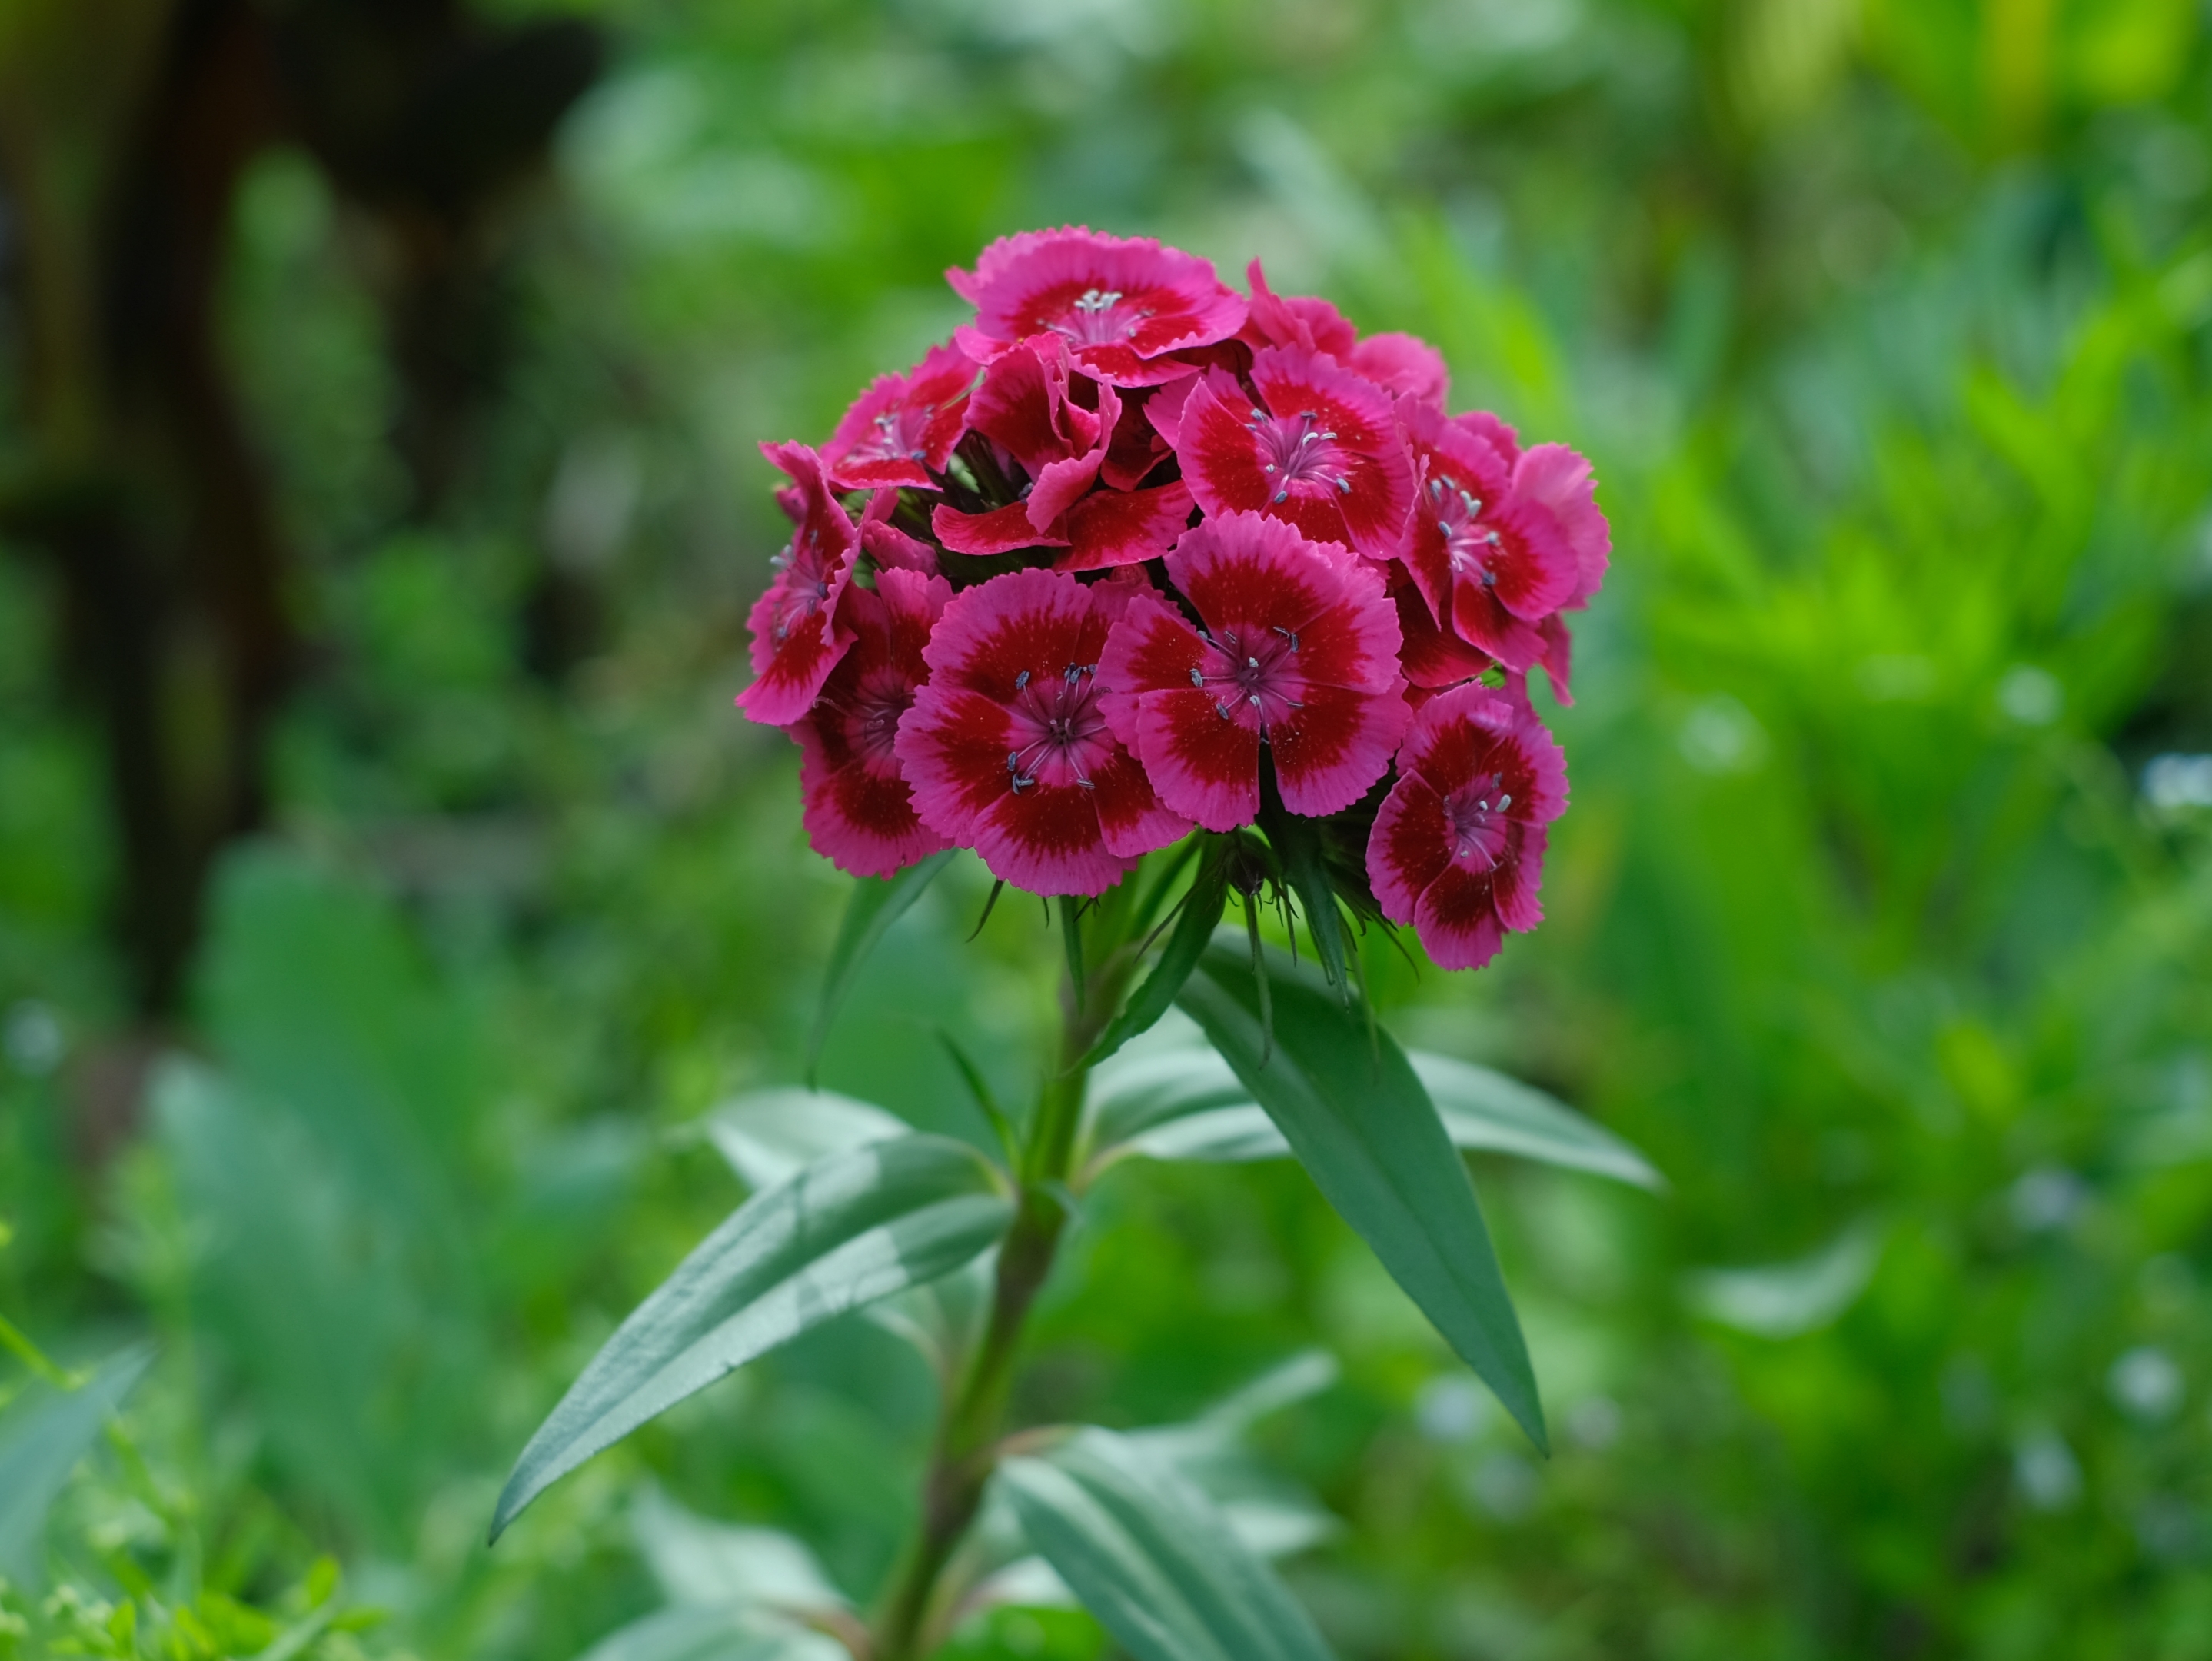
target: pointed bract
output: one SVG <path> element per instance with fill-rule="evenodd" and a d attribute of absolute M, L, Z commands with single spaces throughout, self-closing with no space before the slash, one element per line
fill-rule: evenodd
<path fill-rule="evenodd" d="M 948 270 L 947 282 L 978 308 L 975 323 L 955 334 L 963 350 L 987 363 L 1016 343 L 1042 333 L 1064 339 L 1079 368 L 1097 379 L 1123 386 L 1152 386 L 1188 372 L 1164 358 L 1179 350 L 1203 347 L 1235 335 L 1245 317 L 1246 301 L 1220 281 L 1210 262 L 1146 238 L 1121 238 L 1070 227 L 1002 238 L 984 249 L 974 271 Z"/>
<path fill-rule="evenodd" d="M 1199 613 L 1204 629 L 1194 629 L 1175 607 L 1148 592 L 1132 599 L 1109 640 L 1100 671 L 1113 729 L 1136 751 L 1166 806 L 1218 832 L 1251 823 L 1260 809 L 1261 746 L 1268 750 L 1283 804 L 1293 812 L 1318 818 L 1356 803 L 1385 771 L 1409 719 L 1398 666 L 1400 630 L 1379 570 L 1337 545 L 1311 543 L 1291 526 L 1259 514 L 1232 512 L 1211 518 L 1182 536 L 1166 562 L 1170 579 Z"/>
<path fill-rule="evenodd" d="M 1129 587 L 1109 581 L 1087 587 L 1071 575 L 1029 569 L 998 576 L 952 598 L 923 654 L 932 673 L 899 730 L 896 750 L 923 823 L 952 843 L 974 846 L 994 876 L 1032 892 L 1067 895 L 1097 894 L 1116 883 L 1142 854 L 1175 843 L 1190 829 L 1188 820 L 1166 810 L 1098 709 L 1097 666 L 1111 624 L 1129 596 Z"/>
<path fill-rule="evenodd" d="M 844 508 L 830 491 L 817 453 L 805 445 L 763 445 L 763 453 L 795 481 L 776 495 L 796 524 L 792 542 L 775 557 L 776 575 L 748 616 L 755 681 L 737 697 L 736 703 L 751 721 L 786 727 L 806 713 L 826 678 L 851 643 L 852 633 L 837 618 L 839 603 L 850 581 L 860 532 Z"/>
<path fill-rule="evenodd" d="M 1496 954 L 1504 932 L 1532 929 L 1542 916 L 1538 891 L 1549 824 L 1566 806 L 1565 764 L 1557 745 L 1523 699 L 1471 684 L 1441 693 L 1421 708 L 1397 759 L 1399 778 L 1377 813 L 1367 849 L 1370 886 L 1386 919 L 1415 928 L 1433 961 L 1446 970 L 1480 968 Z"/>

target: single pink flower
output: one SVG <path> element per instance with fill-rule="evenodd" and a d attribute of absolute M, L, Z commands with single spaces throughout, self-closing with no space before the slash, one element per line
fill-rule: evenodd
<path fill-rule="evenodd" d="M 1244 319 L 1246 301 L 1219 281 L 1210 262 L 1146 238 L 1124 239 L 1072 227 L 1004 237 L 983 250 L 973 273 L 956 268 L 945 272 L 951 287 L 979 308 L 976 322 L 955 332 L 961 348 L 980 362 L 990 362 L 1016 343 L 1043 332 L 1066 341 L 1078 367 L 1099 380 L 1131 386 L 1158 384 L 1188 372 L 1167 355 L 1212 344 L 1233 336 Z"/>
<path fill-rule="evenodd" d="M 893 486 L 933 489 L 964 429 L 963 419 L 975 367 L 971 358 L 947 344 L 933 347 L 921 364 L 906 373 L 884 375 L 872 381 L 842 417 L 822 454 L 829 480 L 840 490 Z"/>
<path fill-rule="evenodd" d="M 855 636 L 851 648 L 831 672 L 811 709 L 790 729 L 802 752 L 803 823 L 814 848 L 850 875 L 884 877 L 950 844 L 921 822 L 894 753 L 895 734 L 928 674 L 923 649 L 952 592 L 945 579 L 895 568 L 879 572 L 875 588 L 850 587 L 840 610 Z"/>
<path fill-rule="evenodd" d="M 1311 543 L 1292 526 L 1254 513 L 1231 512 L 1210 518 L 1182 535 L 1166 561 L 1169 577 L 1201 618 L 1197 629 L 1166 599 L 1148 589 L 1134 593 L 1115 626 L 1100 665 L 1107 715 L 1117 736 L 1137 754 L 1165 805 L 1212 830 L 1225 831 L 1254 820 L 1261 803 L 1261 749 L 1268 749 L 1284 806 L 1318 818 L 1356 803 L 1386 770 L 1409 720 L 1398 664 L 1401 633 L 1380 570 L 1338 545 Z"/>
<path fill-rule="evenodd" d="M 1480 968 L 1497 953 L 1505 930 L 1528 931 L 1542 920 L 1539 889 L 1549 824 L 1566 806 L 1565 764 L 1559 748 L 1524 701 L 1471 684 L 1441 693 L 1422 707 L 1397 757 L 1398 779 L 1378 812 L 1368 845 L 1368 871 L 1374 894 L 1385 918 L 1415 927 L 1432 960 L 1446 970 Z"/>
<path fill-rule="evenodd" d="M 1399 553 L 1414 490 L 1413 465 L 1388 394 L 1323 355 L 1298 347 L 1277 347 L 1256 353 L 1250 378 L 1260 401 L 1255 405 L 1227 373 L 1214 369 L 1192 388 L 1180 411 L 1175 445 L 1185 482 L 1206 514 L 1256 510 L 1291 522 L 1310 540 L 1344 543 L 1376 560 Z"/>
<path fill-rule="evenodd" d="M 1410 334 L 1388 332 L 1362 338 L 1332 303 L 1315 296 L 1278 296 L 1267 286 L 1259 260 L 1255 259 L 1246 273 L 1252 292 L 1248 320 L 1241 338 L 1256 347 L 1297 347 L 1328 354 L 1341 365 L 1393 394 L 1431 405 L 1441 411 L 1448 392 L 1449 375 L 1442 356 L 1434 347 Z"/>
<path fill-rule="evenodd" d="M 1484 440 L 1425 405 L 1408 404 L 1400 411 L 1422 474 L 1419 499 L 1405 532 L 1402 558 L 1439 624 L 1516 672 L 1536 664 L 1545 647 L 1537 624 L 1573 599 L 1581 574 L 1577 549 L 1561 517 L 1545 497 L 1518 487 L 1524 470 L 1548 482 L 1557 465 L 1545 454 L 1561 447 L 1542 446 L 1510 464 Z"/>
<path fill-rule="evenodd" d="M 1115 885 L 1146 852 L 1169 845 L 1188 832 L 1190 822 L 1163 806 L 1141 769 L 1109 729 L 1099 706 L 1098 665 L 1110 629 L 1133 587 L 1114 580 L 1087 586 L 1071 575 L 1027 569 L 998 576 L 953 596 L 922 654 L 932 673 L 898 732 L 895 749 L 923 824 L 954 843 L 974 846 L 994 877 L 1042 894 L 1097 894 Z"/>
<path fill-rule="evenodd" d="M 763 445 L 763 453 L 794 481 L 777 492 L 777 500 L 796 523 L 792 542 L 774 559 L 777 575 L 748 615 L 755 681 L 737 697 L 736 703 L 753 721 L 786 727 L 806 714 L 828 676 L 852 643 L 852 631 L 837 617 L 841 598 L 848 590 L 860 537 L 852 518 L 829 490 L 817 454 L 805 445 Z"/>

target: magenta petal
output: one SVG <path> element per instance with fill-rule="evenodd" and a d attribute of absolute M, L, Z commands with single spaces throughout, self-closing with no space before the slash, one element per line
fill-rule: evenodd
<path fill-rule="evenodd" d="M 1052 526 L 1095 484 L 1105 451 L 1097 447 L 1084 455 L 1048 464 L 1037 473 L 1024 506 L 1025 515 L 1031 525 L 1041 532 Z"/>
<path fill-rule="evenodd" d="M 781 569 L 749 614 L 751 662 L 757 678 L 735 700 L 748 718 L 767 725 L 787 726 L 806 713 L 830 672 L 852 642 L 852 631 L 837 620 L 837 607 L 849 581 L 860 535 L 849 515 L 829 490 L 817 454 L 805 445 L 763 445 L 763 453 L 794 481 L 779 497 L 795 520 L 793 538 L 780 558 Z"/>
<path fill-rule="evenodd" d="M 1583 604 L 1596 593 L 1607 572 L 1611 548 L 1609 522 L 1595 502 L 1595 483 L 1589 462 L 1565 445 L 1547 444 L 1534 446 L 1521 456 L 1514 472 L 1514 493 L 1543 506 L 1553 516 L 1575 561 L 1578 576 L 1568 604 Z"/>
<path fill-rule="evenodd" d="M 1079 366 L 1099 380 L 1127 385 L 1156 384 L 1169 378 L 1151 362 L 1178 350 L 1204 346 L 1230 338 L 1244 321 L 1246 301 L 1219 281 L 1209 262 L 1147 239 L 1123 239 L 1069 227 L 1002 238 L 982 251 L 974 271 L 948 271 L 948 282 L 979 311 L 973 332 L 981 339 L 1010 342 L 1050 332 L 1066 341 Z M 960 344 L 973 356 L 978 346 L 963 335 Z"/>
<path fill-rule="evenodd" d="M 1075 503 L 1064 525 L 1072 551 L 1058 563 L 1058 569 L 1073 571 L 1130 566 L 1164 555 L 1186 526 L 1194 503 L 1189 491 L 1180 483 L 1128 492 L 1101 489 Z"/>
<path fill-rule="evenodd" d="M 1385 918 L 1404 927 L 1414 923 L 1421 895 L 1449 863 L 1449 830 L 1441 796 L 1418 775 L 1403 772 L 1380 808 L 1369 839 L 1367 867 L 1370 886 Z"/>
<path fill-rule="evenodd" d="M 1441 410 L 1448 393 L 1449 373 L 1442 355 L 1429 344 L 1408 334 L 1389 332 L 1365 337 L 1340 358 L 1348 368 L 1399 398 Z"/>
<path fill-rule="evenodd" d="M 934 489 L 933 470 L 941 471 L 963 432 L 965 396 L 975 378 L 975 363 L 950 346 L 933 346 L 922 362 L 906 373 L 878 377 L 848 410 L 822 453 L 828 478 L 840 490 L 872 489 L 887 485 Z"/>
<path fill-rule="evenodd" d="M 1574 701 L 1570 688 L 1571 648 L 1571 634 L 1563 617 L 1554 614 L 1538 626 L 1543 646 L 1539 660 L 1552 684 L 1555 697 L 1562 705 L 1571 706 Z"/>
<path fill-rule="evenodd" d="M 1131 861 L 1119 851 L 1172 828 L 1129 773 L 1128 757 L 1100 711 L 1096 667 L 1129 592 L 1111 581 L 1087 587 L 1071 576 L 1030 569 L 1001 575 L 952 598 L 923 653 L 932 673 L 898 730 L 895 748 L 923 821 L 953 842 L 973 845 L 995 875 L 1037 893 L 1095 894 L 1121 879 Z"/>
<path fill-rule="evenodd" d="M 1504 929 L 1496 909 L 1494 879 L 1454 869 L 1449 869 L 1423 892 L 1413 921 L 1425 949 L 1439 967 L 1449 971 L 1483 968 L 1496 957 L 1502 945 Z"/>
<path fill-rule="evenodd" d="M 851 875 L 884 877 L 949 844 L 921 822 L 896 758 L 893 742 L 899 725 L 928 672 L 922 654 L 935 619 L 951 596 L 944 580 L 896 569 L 883 572 L 877 590 L 850 589 L 840 613 L 852 624 L 855 642 L 829 677 L 814 707 L 791 729 L 802 751 L 801 781 L 804 824 L 815 849 Z"/>
<path fill-rule="evenodd" d="M 1269 732 L 1277 777 L 1285 806 L 1292 812 L 1321 818 L 1358 803 L 1385 773 L 1413 715 L 1401 694 L 1372 694 L 1331 686 L 1309 687 L 1303 707 L 1275 722 Z"/>
<path fill-rule="evenodd" d="M 950 551 L 974 555 L 996 554 L 1034 547 L 1062 547 L 1069 545 L 1066 538 L 1036 531 L 1030 522 L 1025 504 L 1018 502 L 980 514 L 965 514 L 941 503 L 933 511 L 932 526 L 942 545 Z"/>

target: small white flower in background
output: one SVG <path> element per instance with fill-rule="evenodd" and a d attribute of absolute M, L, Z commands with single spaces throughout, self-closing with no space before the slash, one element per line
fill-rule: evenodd
<path fill-rule="evenodd" d="M 1468 1491 L 1481 1509 L 1501 1522 L 1516 1522 L 1524 1518 L 1534 1508 L 1540 1485 L 1540 1474 L 1531 1461 L 1519 1453 L 1501 1449 L 1486 1455 L 1468 1477 Z"/>
<path fill-rule="evenodd" d="M 2065 696 L 2063 685 L 2051 673 L 2033 665 L 2019 664 L 2008 670 L 1997 684 L 1998 705 L 2010 720 L 2026 727 L 2047 726 L 2057 721 L 2064 709 Z"/>
<path fill-rule="evenodd" d="M 2008 1195 L 2009 1209 L 2014 1223 L 2027 1232 L 2044 1232 L 2061 1226 L 2071 1219 L 2087 1196 L 2087 1186 L 2078 1176 L 2062 1166 L 2041 1165 L 2026 1171 L 2013 1185 Z"/>
<path fill-rule="evenodd" d="M 1676 739 L 1682 757 L 1698 771 L 1717 776 L 1753 771 L 1764 759 L 1767 750 L 1766 734 L 1758 721 L 1741 702 L 1724 693 L 1717 693 L 1701 699 L 1687 712 Z"/>
<path fill-rule="evenodd" d="M 65 1055 L 66 1041 L 59 1019 L 50 1004 L 27 998 L 11 1006 L 0 1029 L 0 1047 L 4 1049 L 8 1060 L 21 1074 L 33 1077 L 46 1076 L 59 1066 Z"/>
<path fill-rule="evenodd" d="M 1566 1427 L 1570 1436 L 1578 1445 L 1595 1452 L 1605 1451 L 1618 1439 L 1621 1427 L 1621 1413 L 1619 1406 L 1612 1398 L 1601 1395 L 1588 1397 L 1574 1404 L 1566 1415 Z"/>
<path fill-rule="evenodd" d="M 2168 812 L 2186 808 L 2212 806 L 2212 755 L 2168 753 L 2154 757 L 2143 770 L 2142 786 L 2143 796 L 2153 808 Z"/>
<path fill-rule="evenodd" d="M 2144 1345 L 2124 1352 L 2113 1364 L 2107 1378 L 2107 1389 L 2115 1404 L 2133 1416 L 2146 1421 L 2168 1419 L 2180 1405 L 2186 1388 L 2179 1366 L 2163 1349 Z"/>
<path fill-rule="evenodd" d="M 2045 1430 L 2030 1435 L 2017 1446 L 2014 1457 L 2014 1480 L 2027 1502 L 2037 1510 L 2054 1512 L 2069 1508 L 2080 1497 L 2083 1481 L 2079 1464 L 2068 1444 L 2054 1433 Z"/>
<path fill-rule="evenodd" d="M 1431 1379 L 1422 1387 L 1415 1404 L 1415 1417 L 1422 1433 L 1431 1440 L 1441 1443 L 1461 1443 L 1471 1439 L 1481 1430 L 1490 1415 L 1489 1398 L 1472 1378 L 1444 1373 Z"/>

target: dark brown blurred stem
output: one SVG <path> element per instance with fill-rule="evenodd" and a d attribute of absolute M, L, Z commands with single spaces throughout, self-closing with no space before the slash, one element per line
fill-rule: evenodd
<path fill-rule="evenodd" d="M 1052 1265 L 1066 1220 L 1066 1184 L 1077 1142 L 1088 1069 L 1081 1062 L 1119 1002 L 1134 955 L 1117 950 L 1093 966 L 1080 998 L 1072 983 L 1063 992 L 1063 1031 L 1057 1071 L 1046 1083 L 1023 1148 L 1018 1212 L 1000 1249 L 994 1302 L 986 1331 L 957 1389 L 948 1395 L 925 1482 L 919 1527 L 890 1581 L 877 1628 L 872 1661 L 918 1661 L 939 1610 L 939 1582 L 946 1565 L 975 1516 L 994 1465 L 1025 1320 Z"/>

